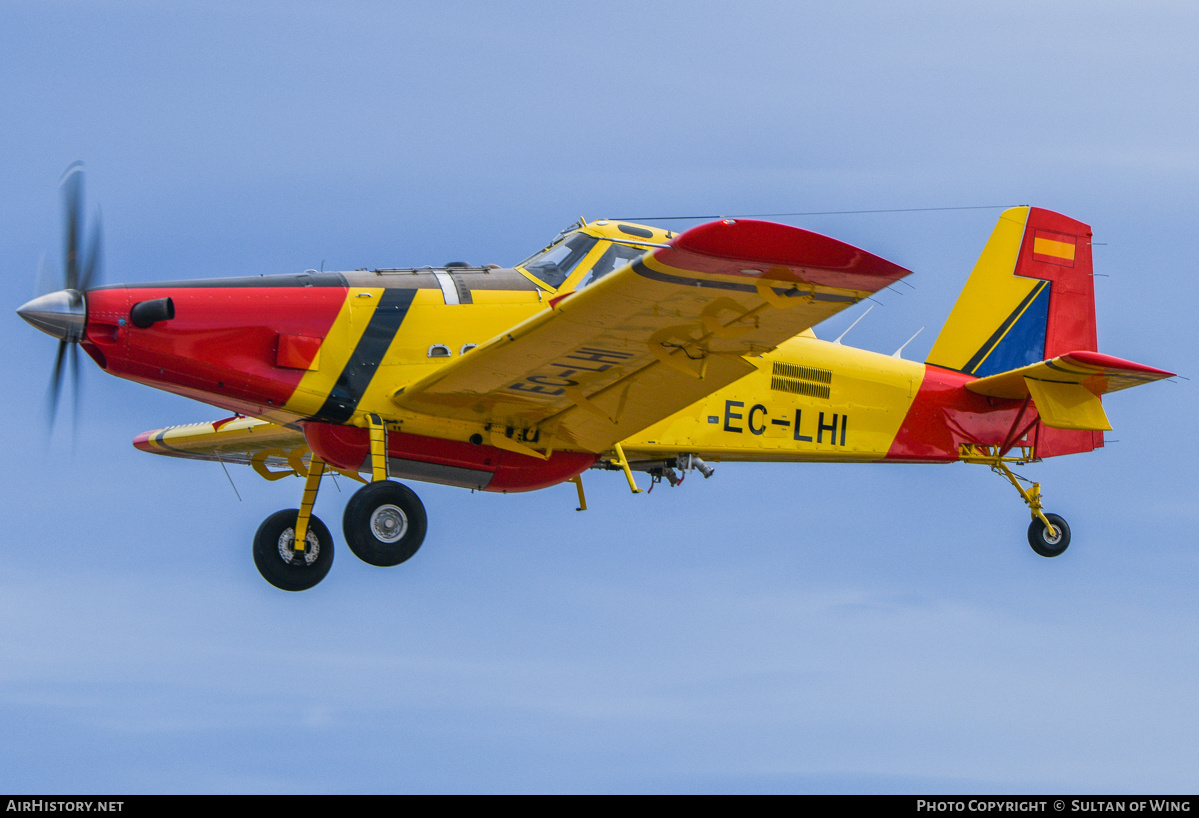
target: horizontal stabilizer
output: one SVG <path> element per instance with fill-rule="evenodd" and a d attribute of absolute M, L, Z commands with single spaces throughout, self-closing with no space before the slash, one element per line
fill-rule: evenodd
<path fill-rule="evenodd" d="M 965 385 L 970 391 L 995 398 L 1022 399 L 1031 397 L 1043 422 L 1051 428 L 1082 430 L 1111 430 L 1098 396 L 1134 386 L 1171 377 L 1173 373 L 1095 352 L 1078 351 L 1064 354 L 1055 358 L 976 380 Z"/>

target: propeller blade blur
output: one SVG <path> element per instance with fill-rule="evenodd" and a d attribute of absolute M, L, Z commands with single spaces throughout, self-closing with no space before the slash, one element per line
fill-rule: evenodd
<path fill-rule="evenodd" d="M 52 374 L 49 395 L 48 425 L 52 428 L 54 424 L 61 392 L 66 352 L 68 347 L 74 347 L 73 343 L 63 340 L 59 342 L 55 365 Z"/>
<path fill-rule="evenodd" d="M 87 256 L 78 285 L 78 289 L 85 291 L 94 286 L 98 286 L 102 281 L 102 241 L 101 218 L 99 208 L 97 208 L 93 222 Z"/>
<path fill-rule="evenodd" d="M 35 289 L 35 296 L 41 296 L 52 292 L 58 289 L 58 285 L 54 273 L 46 263 L 46 256 L 44 252 L 39 259 Z"/>
<path fill-rule="evenodd" d="M 78 415 L 80 376 L 78 343 L 84 336 L 86 325 L 86 290 L 99 284 L 102 278 L 103 258 L 102 233 L 100 213 L 97 209 L 86 247 L 81 243 L 84 224 L 83 162 L 76 161 L 67 168 L 59 182 L 64 210 L 64 251 L 63 272 L 60 280 L 46 265 L 44 255 L 39 262 L 36 284 L 38 295 L 16 311 L 22 318 L 37 328 L 60 339 L 51 376 L 48 395 L 48 423 L 52 430 L 64 388 L 64 381 L 69 379 L 72 393 L 73 421 Z"/>
<path fill-rule="evenodd" d="M 81 223 L 83 164 L 77 161 L 67 168 L 60 183 L 63 197 L 65 222 L 65 264 L 64 287 L 68 289 L 78 289 L 79 275 L 79 234 Z"/>

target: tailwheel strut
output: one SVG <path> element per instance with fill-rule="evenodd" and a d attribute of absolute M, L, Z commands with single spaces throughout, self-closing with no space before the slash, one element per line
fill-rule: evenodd
<path fill-rule="evenodd" d="M 960 459 L 966 462 L 982 463 L 990 466 L 992 471 L 1006 478 L 1018 492 L 1030 510 L 1032 518 L 1028 530 L 1028 540 L 1031 547 L 1038 555 L 1049 558 L 1059 556 L 1068 548 L 1071 535 L 1069 526 L 1061 515 L 1044 512 L 1040 484 L 1012 472 L 1007 463 L 1024 464 L 1031 458 L 1031 450 L 1025 450 L 1025 457 L 1004 457 L 998 448 L 963 445 L 960 450 Z"/>

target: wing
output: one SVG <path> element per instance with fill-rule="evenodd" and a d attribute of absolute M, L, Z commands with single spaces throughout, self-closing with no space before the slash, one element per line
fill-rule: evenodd
<path fill-rule="evenodd" d="M 135 438 L 134 445 L 141 451 L 181 458 L 252 465 L 258 473 L 271 479 L 292 474 L 306 474 L 309 451 L 302 431 L 296 427 L 283 426 L 253 418 L 235 417 L 219 421 L 173 426 L 143 433 Z"/>
<path fill-rule="evenodd" d="M 504 437 L 540 442 L 539 446 L 599 452 L 753 371 L 745 357 L 761 354 L 909 273 L 905 269 L 840 241 L 794 227 L 751 220 L 725 220 L 699 226 L 584 289 L 552 300 L 551 307 L 392 396 L 396 404 L 412 411 L 490 424 L 492 443 L 506 448 Z"/>
<path fill-rule="evenodd" d="M 970 382 L 966 386 L 967 390 L 992 397 L 1013 399 L 1032 398 L 1043 422 L 1052 428 L 1092 430 L 1111 430 L 1110 426 L 1098 396 L 1104 394 L 1171 377 L 1174 373 L 1095 352 L 1080 351 L 1067 353 L 1052 359 Z"/>

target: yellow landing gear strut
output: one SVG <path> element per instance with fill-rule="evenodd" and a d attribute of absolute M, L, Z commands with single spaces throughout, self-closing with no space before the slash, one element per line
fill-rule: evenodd
<path fill-rule="evenodd" d="M 320 582 L 328 572 L 333 560 L 333 541 L 328 529 L 321 520 L 312 513 L 321 480 L 327 465 L 313 452 L 306 470 L 304 489 L 300 508 L 279 511 L 269 517 L 260 525 L 253 542 L 253 555 L 255 563 L 264 579 L 281 590 L 292 591 L 306 590 Z"/>
<path fill-rule="evenodd" d="M 300 507 L 298 511 L 294 532 L 295 541 L 294 550 L 301 553 L 305 550 L 309 524 L 319 487 L 325 468 L 323 460 L 313 451 L 308 469 Z"/>
<path fill-rule="evenodd" d="M 405 485 L 390 480 L 388 450 L 388 428 L 384 419 L 374 413 L 366 416 L 370 447 L 371 482 L 360 489 L 350 498 L 343 515 L 343 530 L 346 544 L 355 556 L 370 565 L 384 567 L 399 565 L 412 557 L 422 544 L 427 528 L 427 515 L 419 497 Z"/>
<path fill-rule="evenodd" d="M 367 416 L 368 424 L 372 478 L 372 482 L 384 481 L 388 480 L 387 433 L 387 427 L 379 415 L 371 414 Z"/>
<path fill-rule="evenodd" d="M 1008 463 L 1023 465 L 1033 458 L 1031 448 L 1021 447 L 1021 457 L 1004 456 L 999 447 L 962 444 L 959 448 L 959 459 L 964 462 L 986 464 L 994 472 L 1006 478 L 1018 492 L 1030 510 L 1032 518 L 1028 532 L 1029 544 L 1037 554 L 1046 557 L 1056 557 L 1066 550 L 1070 541 L 1070 529 L 1065 520 L 1059 515 L 1045 512 L 1042 505 L 1040 484 L 1017 475 L 1009 468 Z M 1021 482 L 1030 484 L 1027 489 Z"/>

